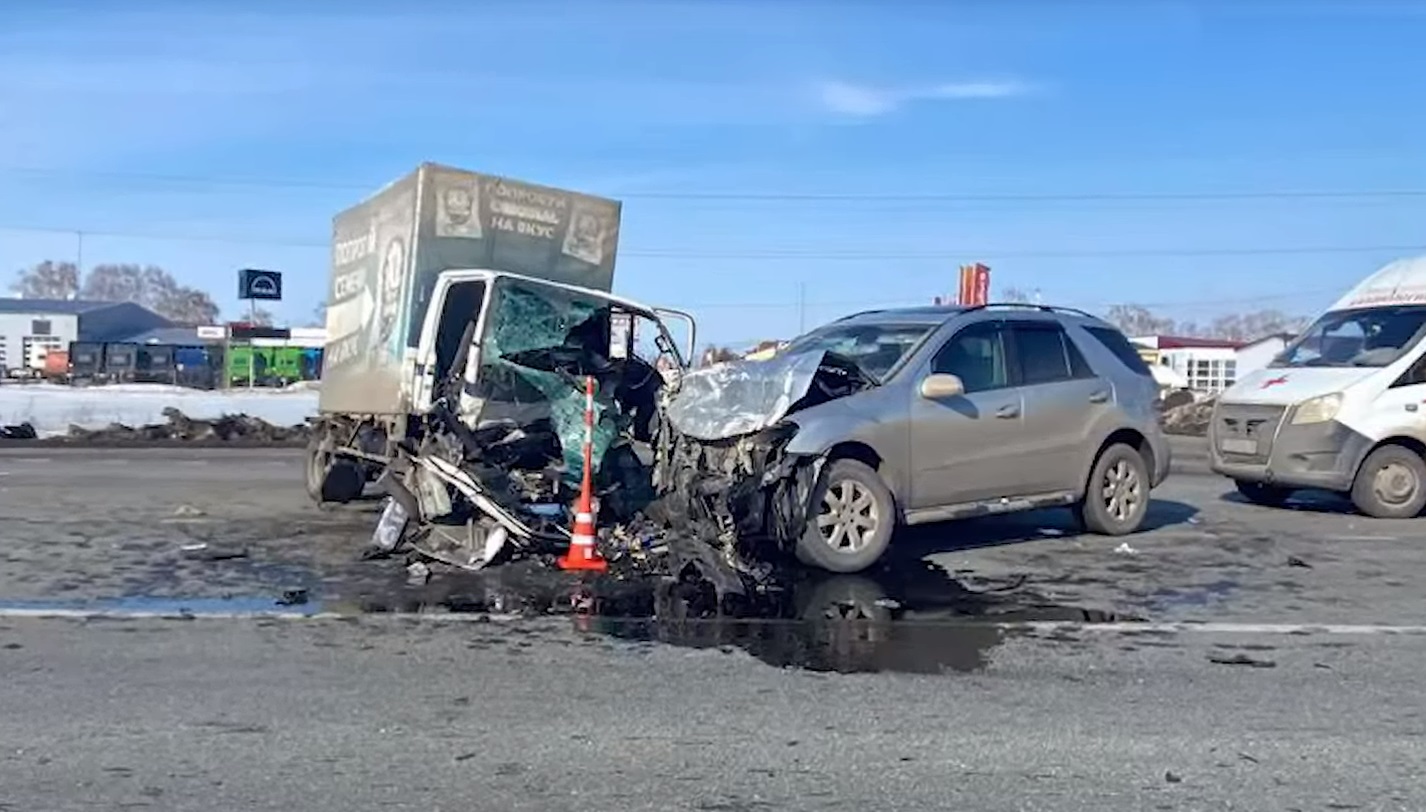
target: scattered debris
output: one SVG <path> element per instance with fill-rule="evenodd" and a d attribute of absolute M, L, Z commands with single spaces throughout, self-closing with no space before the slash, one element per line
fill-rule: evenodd
<path fill-rule="evenodd" d="M 407 579 L 409 584 L 416 585 L 422 585 L 428 582 L 432 573 L 430 567 L 423 563 L 419 562 L 414 562 L 407 567 Z"/>
<path fill-rule="evenodd" d="M 286 589 L 276 602 L 277 605 L 284 606 L 290 606 L 303 605 L 307 603 L 309 599 L 308 590 L 304 588 Z"/>
<path fill-rule="evenodd" d="M 669 379 L 639 356 L 605 357 L 611 307 L 600 300 L 559 299 L 540 289 L 511 286 L 490 310 L 481 374 L 473 385 L 456 373 L 441 381 L 421 440 L 404 445 L 380 481 L 402 518 L 379 527 L 374 546 L 392 549 L 404 543 L 429 559 L 467 570 L 479 570 L 494 561 L 559 553 L 570 547 L 574 495 L 580 487 L 587 416 L 598 552 L 615 573 L 635 571 L 706 582 L 719 597 L 740 595 L 765 580 L 802 534 L 823 458 L 786 452 L 798 429 L 785 416 L 856 392 L 872 384 L 856 364 L 824 350 L 784 354 L 758 364 L 726 364 Z M 465 392 L 481 404 L 479 413 L 461 413 Z M 587 395 L 585 381 L 595 380 L 593 395 Z M 450 369 L 465 369 L 459 358 Z"/>
<path fill-rule="evenodd" d="M 32 424 L 27 422 L 14 425 L 6 425 L 0 426 L 0 440 L 33 440 L 37 439 L 37 434 Z"/>
<path fill-rule="evenodd" d="M 1112 551 L 1119 554 L 1137 554 L 1139 551 L 1127 542 L 1123 542 Z"/>
<path fill-rule="evenodd" d="M 1179 775 L 1171 771 L 1166 771 L 1164 778 L 1167 783 L 1177 784 L 1182 782 L 1183 778 Z"/>
<path fill-rule="evenodd" d="M 1165 433 L 1173 434 L 1206 437 L 1216 399 L 1215 397 L 1208 397 L 1202 400 L 1168 408 L 1160 413 L 1160 421 Z"/>
<path fill-rule="evenodd" d="M 172 514 L 176 517 L 201 517 L 207 515 L 204 511 L 191 505 L 184 504 L 177 507 Z"/>
<path fill-rule="evenodd" d="M 72 444 L 115 445 L 169 442 L 262 446 L 301 445 L 307 443 L 309 427 L 303 424 L 288 427 L 278 426 L 245 414 L 227 415 L 211 420 L 190 418 L 173 406 L 163 410 L 167 422 L 136 427 L 115 423 L 103 429 L 88 429 L 71 424 L 67 437 L 54 438 L 54 442 Z M 30 436 L 12 438 L 0 433 L 0 439 L 36 439 L 33 428 L 29 427 Z"/>
<path fill-rule="evenodd" d="M 1287 566 L 1299 568 L 1312 568 L 1312 565 L 1297 557 L 1289 555 L 1286 561 Z"/>
<path fill-rule="evenodd" d="M 192 553 L 190 557 L 207 562 L 217 562 L 247 558 L 249 553 L 246 547 L 210 549 L 205 544 L 203 549 Z"/>
<path fill-rule="evenodd" d="M 1210 655 L 1208 659 L 1212 664 L 1244 666 L 1255 668 L 1276 668 L 1276 662 L 1269 660 L 1252 658 L 1247 655 L 1239 653 L 1231 656 L 1219 655 Z"/>

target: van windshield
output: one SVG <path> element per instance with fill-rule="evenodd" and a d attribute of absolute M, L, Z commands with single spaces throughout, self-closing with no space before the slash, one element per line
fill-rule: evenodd
<path fill-rule="evenodd" d="M 1396 306 L 1335 311 L 1324 314 L 1287 347 L 1269 366 L 1275 368 L 1310 367 L 1384 367 L 1395 361 L 1416 343 L 1426 325 L 1426 306 Z"/>

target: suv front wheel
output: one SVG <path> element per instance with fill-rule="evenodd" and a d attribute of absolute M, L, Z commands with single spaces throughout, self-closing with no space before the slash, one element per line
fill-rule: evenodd
<path fill-rule="evenodd" d="M 1088 479 L 1084 498 L 1075 508 L 1082 525 L 1091 532 L 1112 536 L 1123 535 L 1137 531 L 1147 514 L 1150 486 L 1147 465 L 1138 450 L 1128 445 L 1120 443 L 1109 446 L 1097 459 Z"/>
<path fill-rule="evenodd" d="M 806 528 L 796 544 L 797 557 L 803 562 L 837 573 L 852 573 L 862 571 L 877 561 L 889 546 L 896 520 L 894 499 L 878 472 L 861 462 L 853 459 L 837 459 L 827 465 L 814 492 Z"/>

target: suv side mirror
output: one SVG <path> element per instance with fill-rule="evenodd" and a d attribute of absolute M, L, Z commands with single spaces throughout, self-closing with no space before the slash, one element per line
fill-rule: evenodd
<path fill-rule="evenodd" d="M 932 400 L 948 398 L 963 395 L 965 390 L 962 380 L 956 375 L 939 373 L 930 375 L 923 379 L 919 387 L 921 397 Z"/>

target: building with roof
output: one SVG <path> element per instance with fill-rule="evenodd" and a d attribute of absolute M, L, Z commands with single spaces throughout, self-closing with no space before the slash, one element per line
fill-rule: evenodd
<path fill-rule="evenodd" d="M 1219 393 L 1235 382 L 1239 374 L 1237 353 L 1243 342 L 1218 339 L 1163 335 L 1132 337 L 1132 341 L 1141 348 L 1141 355 L 1149 365 L 1160 365 L 1170 368 L 1187 382 L 1187 389 L 1209 394 Z"/>
<path fill-rule="evenodd" d="M 1202 393 L 1215 394 L 1224 390 L 1244 375 L 1265 368 L 1287 345 L 1295 336 L 1278 332 L 1250 342 L 1179 336 L 1142 336 L 1131 339 L 1140 349 L 1141 356 L 1152 366 L 1167 367 L 1180 375 L 1186 382 L 1186 388 Z"/>
<path fill-rule="evenodd" d="M 0 298 L 0 369 L 42 368 L 45 355 L 51 350 L 65 350 L 72 341 L 123 341 L 146 331 L 173 326 L 171 321 L 138 304 L 127 302 L 9 298 Z"/>

